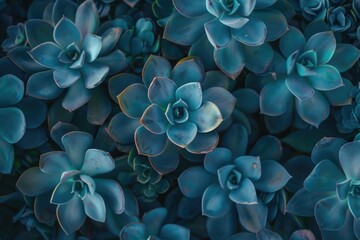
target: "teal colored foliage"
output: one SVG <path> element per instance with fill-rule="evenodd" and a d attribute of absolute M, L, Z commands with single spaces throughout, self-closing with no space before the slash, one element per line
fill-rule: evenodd
<path fill-rule="evenodd" d="M 0 239 L 88 240 L 93 239 L 151 240 L 360 240 L 360 0 L 0 0 Z"/>

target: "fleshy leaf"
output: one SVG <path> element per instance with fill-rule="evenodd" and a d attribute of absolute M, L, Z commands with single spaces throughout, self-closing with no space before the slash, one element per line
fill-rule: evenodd
<path fill-rule="evenodd" d="M 357 180 L 360 178 L 360 158 L 359 151 L 360 141 L 354 141 L 356 142 L 347 143 L 342 146 L 339 151 L 339 158 L 342 168 L 348 179 L 352 179 Z"/>
<path fill-rule="evenodd" d="M 167 224 L 162 227 L 160 232 L 160 236 L 162 240 L 177 240 L 190 239 L 190 230 L 182 226 L 174 224 Z"/>
<path fill-rule="evenodd" d="M 305 77 L 309 80 L 311 85 L 316 89 L 322 91 L 326 91 L 331 90 L 344 86 L 342 78 L 340 74 L 336 69 L 335 67 L 328 65 L 321 65 L 323 66 L 318 66 L 311 69 L 317 74 L 310 76 Z"/>
<path fill-rule="evenodd" d="M 17 188 L 24 194 L 28 196 L 36 196 L 46 192 L 47 191 L 54 189 L 56 185 L 60 182 L 60 175 L 54 174 L 47 174 L 43 172 L 37 167 L 33 167 L 26 170 L 19 178 L 16 184 Z"/>
<path fill-rule="evenodd" d="M 198 130 L 196 125 L 194 123 L 187 121 L 187 122 L 176 124 L 172 126 L 168 129 L 166 133 L 169 139 L 170 140 L 175 144 L 180 147 L 184 148 L 190 144 L 194 139 L 196 136 Z"/>
<path fill-rule="evenodd" d="M 149 156 L 157 156 L 161 154 L 164 150 L 167 141 L 167 137 L 165 133 L 163 134 L 155 134 L 149 131 L 144 127 L 140 125 L 135 132 L 135 143 L 139 154 Z"/>
<path fill-rule="evenodd" d="M 204 24 L 205 30 L 205 32 L 210 42 L 213 46 L 216 49 L 223 48 L 227 46 L 230 42 L 232 38 L 231 32 L 229 27 L 228 27 L 222 23 L 217 19 L 208 22 Z"/>
<path fill-rule="evenodd" d="M 54 39 L 58 45 L 59 45 L 64 49 L 66 49 L 70 44 L 74 43 L 78 46 L 81 46 L 80 45 L 82 38 L 81 34 L 79 30 L 75 25 L 75 24 L 65 17 L 63 17 L 57 24 L 54 29 Z"/>
<path fill-rule="evenodd" d="M 141 239 L 145 239 L 149 236 L 147 236 L 146 227 L 143 223 L 131 223 L 127 225 L 121 230 L 120 237 L 121 240 L 126 240 Z"/>
<path fill-rule="evenodd" d="M 178 88 L 175 93 L 176 99 L 181 99 L 186 102 L 190 109 L 197 109 L 201 106 L 202 100 L 202 91 L 200 83 L 196 82 L 190 82 L 192 83 L 187 83 Z"/>
<path fill-rule="evenodd" d="M 346 201 L 341 201 L 336 195 L 331 197 L 330 197 L 320 200 L 315 206 L 315 217 L 320 229 L 329 230 L 333 230 L 340 229 L 343 225 L 345 222 L 345 218 L 347 209 L 347 205 Z"/>
<path fill-rule="evenodd" d="M 17 103 L 23 98 L 24 92 L 24 83 L 19 78 L 14 75 L 10 74 L 9 74 L 2 76 L 0 79 L 0 89 L 1 93 L 0 98 L 0 107 L 4 107 L 12 105 Z"/>
<path fill-rule="evenodd" d="M 255 19 L 250 19 L 244 26 L 238 29 L 232 29 L 232 34 L 235 39 L 240 42 L 246 45 L 253 46 L 258 46 L 264 43 L 267 33 L 267 29 L 264 23 L 261 21 L 254 18 Z"/>
<path fill-rule="evenodd" d="M 144 85 L 136 83 L 135 83 L 126 88 L 126 89 L 117 96 L 120 106 L 123 112 L 128 116 L 132 118 L 141 118 L 145 110 L 150 104 L 150 102 L 147 96 L 147 89 Z"/>
<path fill-rule="evenodd" d="M 334 67 L 340 72 L 344 72 L 350 69 L 356 62 L 359 58 L 360 54 L 360 52 L 357 48 L 352 45 L 348 44 L 337 44 L 336 47 L 334 54 L 328 63 L 330 65 Z"/>
<path fill-rule="evenodd" d="M 40 44 L 45 42 L 49 42 L 53 41 L 53 26 L 51 26 L 51 24 L 46 21 L 38 19 L 30 19 L 26 22 L 25 27 L 25 29 L 27 40 L 30 46 L 33 48 Z"/>
<path fill-rule="evenodd" d="M 101 222 L 105 222 L 106 214 L 106 208 L 105 203 L 103 199 L 98 193 L 94 193 L 94 195 L 90 194 L 87 194 L 85 198 L 83 199 L 84 207 L 85 212 L 87 216 L 96 221 Z"/>
<path fill-rule="evenodd" d="M 142 71 L 142 78 L 145 85 L 146 86 L 150 86 L 150 85 L 155 77 L 159 77 L 168 78 L 170 77 L 170 73 L 172 68 L 171 65 L 168 60 L 162 57 L 153 55 L 150 55 L 145 64 Z"/>
<path fill-rule="evenodd" d="M 80 71 L 77 69 L 73 69 L 67 67 L 67 66 L 65 67 L 61 67 L 57 69 L 54 70 L 53 75 L 54 80 L 58 87 L 62 88 L 66 88 L 70 86 L 78 80 L 80 79 L 81 75 Z"/>
<path fill-rule="evenodd" d="M 148 97 L 151 102 L 156 104 L 161 107 L 161 108 L 166 109 L 167 105 L 175 101 L 175 92 L 177 88 L 177 86 L 175 82 L 170 79 L 161 77 L 155 77 L 153 81 L 151 83 L 148 90 Z"/>
<path fill-rule="evenodd" d="M 56 210 L 56 212 L 58 219 L 60 225 L 66 234 L 70 234 L 78 230 L 84 223 L 86 219 L 86 217 L 82 200 L 75 193 L 73 197 L 67 204 L 61 205 L 59 205 Z"/>
<path fill-rule="evenodd" d="M 206 13 L 207 13 L 205 2 L 201 1 L 194 2 L 191 0 L 174 0 L 173 2 L 176 9 L 183 15 L 187 17 L 195 17 L 200 16 Z"/>
<path fill-rule="evenodd" d="M 10 143 L 15 143 L 19 141 L 24 135 L 25 134 L 26 126 L 25 117 L 23 113 L 20 109 L 12 107 L 7 107 L 9 108 L 0 108 L 0 136 L 6 141 Z"/>
<path fill-rule="evenodd" d="M 252 179 L 250 180 L 256 181 L 260 178 L 262 173 L 262 169 L 259 157 L 249 156 L 239 156 L 241 157 L 237 157 L 234 161 L 234 163 L 239 171 L 241 172 L 242 176 L 242 177 Z"/>
<path fill-rule="evenodd" d="M 304 188 L 309 191 L 312 192 L 326 192 L 335 191 L 336 189 L 336 184 L 346 180 L 345 177 L 341 171 L 341 170 L 336 167 L 331 161 L 327 160 L 324 160 L 317 164 L 313 170 L 305 180 L 304 183 Z"/>
<path fill-rule="evenodd" d="M 98 29 L 99 25 L 99 16 L 97 8 L 95 4 L 92 0 L 87 0 L 81 4 L 78 8 L 76 12 L 75 24 L 78 28 L 82 34 L 83 38 L 84 37 L 89 33 L 96 33 Z"/>
<path fill-rule="evenodd" d="M 214 53 L 214 59 L 217 66 L 225 73 L 230 77 L 235 80 L 240 74 L 245 66 L 245 58 L 246 60 L 245 52 L 241 44 L 234 39 L 225 47 L 220 49 L 215 50 Z"/>
<path fill-rule="evenodd" d="M 223 120 L 225 120 L 230 117 L 233 112 L 237 100 L 230 92 L 223 88 L 219 87 L 213 87 L 208 89 L 203 92 L 203 102 L 207 101 L 216 104 L 221 113 Z"/>
<path fill-rule="evenodd" d="M 245 178 L 240 182 L 239 187 L 231 191 L 230 190 L 229 198 L 234 202 L 238 204 L 257 204 L 257 197 L 255 188 L 252 182 L 252 181 L 247 178 Z"/>
<path fill-rule="evenodd" d="M 110 154 L 104 151 L 96 149 L 90 149 L 86 151 L 86 152 L 83 165 L 81 169 L 81 171 L 87 175 L 92 176 L 101 174 L 109 172 L 115 168 L 115 163 Z"/>
<path fill-rule="evenodd" d="M 73 131 L 68 133 L 63 136 L 61 140 L 64 146 L 66 152 L 73 166 L 77 169 L 81 169 L 82 165 L 83 166 L 85 155 L 88 149 L 92 146 L 93 142 L 93 137 L 89 133 L 77 131 Z"/>
<path fill-rule="evenodd" d="M 162 174 L 166 174 L 171 172 L 175 170 L 177 167 L 179 163 L 180 158 L 176 145 L 169 141 L 167 141 L 164 151 L 159 155 L 157 156 L 149 157 L 149 160 L 153 168 L 158 172 Z"/>
<path fill-rule="evenodd" d="M 327 31 L 329 32 L 321 32 L 314 35 L 308 40 L 306 45 L 305 47 L 305 51 L 309 50 L 313 50 L 315 51 L 317 56 L 318 64 L 319 65 L 326 63 L 331 59 L 335 51 L 336 47 L 336 40 L 333 32 Z"/>
<path fill-rule="evenodd" d="M 292 27 L 290 27 L 289 31 L 288 31 L 281 37 L 279 42 L 280 48 L 281 53 L 287 58 L 288 57 L 292 54 L 297 51 L 302 52 L 305 46 L 306 42 L 305 38 L 301 32 L 301 31 L 296 28 Z"/>
<path fill-rule="evenodd" d="M 191 167 L 187 169 L 180 175 L 178 179 L 179 187 L 181 191 L 186 197 L 193 198 L 202 196 L 202 195 L 206 188 L 210 185 L 215 181 L 216 181 L 216 177 L 215 175 L 213 176 L 204 169 L 204 168 L 200 166 L 195 166 L 197 167 Z"/>
<path fill-rule="evenodd" d="M 297 111 L 302 119 L 306 122 L 316 127 L 319 127 L 320 123 L 321 123 L 326 119 L 327 119 L 330 113 L 330 108 L 329 103 L 328 103 L 326 98 L 320 92 L 316 91 L 315 90 L 315 94 L 310 98 L 300 101 L 296 101 L 296 107 Z M 317 106 L 317 109 L 313 108 L 313 106 Z"/>
<path fill-rule="evenodd" d="M 141 124 L 145 127 L 150 131 L 156 134 L 161 134 L 165 133 L 169 125 L 169 123 L 165 116 L 165 112 L 157 105 L 156 104 L 152 104 L 145 110 L 140 120 Z"/>
<path fill-rule="evenodd" d="M 73 170 L 74 170 L 72 165 L 66 153 L 61 151 L 55 151 L 51 152 L 45 153 L 40 156 L 39 164 L 39 168 L 45 173 L 50 174 L 61 174 L 66 171 Z"/>
<path fill-rule="evenodd" d="M 62 90 L 62 89 L 57 86 L 53 79 L 53 70 L 48 70 L 50 71 L 46 71 L 33 74 L 29 79 L 26 88 L 26 94 L 33 97 L 46 100 L 50 100 L 55 98 L 59 96 L 61 94 Z"/>
<path fill-rule="evenodd" d="M 203 103 L 198 109 L 192 110 L 189 113 L 189 120 L 197 126 L 197 131 L 201 133 L 206 133 L 214 130 L 215 129 L 220 125 L 223 120 L 221 113 L 219 109 L 214 103 L 210 102 L 203 102 Z"/>
<path fill-rule="evenodd" d="M 0 139 L 0 173 L 7 174 L 9 174 L 11 171 L 13 166 L 14 158 L 14 151 L 13 146 L 6 141 L 4 141 L 1 137 Z"/>
<path fill-rule="evenodd" d="M 85 57 L 87 62 L 93 62 L 98 56 L 101 50 L 102 46 L 102 41 L 101 37 L 97 36 L 93 34 L 87 34 L 84 39 L 82 43 L 82 47 L 85 52 Z"/>
<path fill-rule="evenodd" d="M 176 83 L 179 87 L 188 83 L 195 82 L 202 82 L 205 76 L 205 73 L 202 65 L 198 60 L 197 58 L 185 58 L 177 63 L 173 69 L 171 73 L 172 80 Z"/>
<path fill-rule="evenodd" d="M 47 68 L 49 68 L 53 69 L 59 67 L 61 64 L 58 59 L 58 55 L 60 54 L 61 50 L 57 45 L 51 42 L 46 42 L 39 45 L 32 49 L 29 53 L 32 58 L 39 64 Z"/>
<path fill-rule="evenodd" d="M 116 114 L 111 120 L 108 126 L 108 131 L 110 135 L 113 139 L 121 144 L 125 145 L 129 145 L 134 143 L 134 134 L 137 128 L 141 125 L 139 121 L 136 119 L 134 119 L 127 117 L 123 112 Z"/>
<path fill-rule="evenodd" d="M 50 201 L 53 204 L 59 205 L 66 204 L 71 200 L 72 200 L 74 194 L 72 191 L 73 182 L 69 181 L 65 181 L 67 182 L 61 182 L 57 185 L 52 194 Z"/>
<path fill-rule="evenodd" d="M 236 204 L 239 220 L 242 226 L 249 231 L 255 233 L 259 231 L 265 227 L 266 222 L 268 213 L 268 209 L 260 202 L 257 204 Z"/>
<path fill-rule="evenodd" d="M 230 200 L 228 196 L 228 193 L 217 184 L 213 184 L 208 187 L 205 191 L 202 198 L 202 214 L 209 217 L 215 218 L 220 217 L 227 213 L 227 212 L 230 208 L 231 205 Z"/>
<path fill-rule="evenodd" d="M 209 14 L 205 14 L 201 16 L 193 18 L 188 18 L 177 13 L 176 13 L 171 16 L 166 25 L 164 31 L 163 38 L 172 42 L 182 45 L 192 45 L 195 41 L 199 39 L 204 32 L 204 24 L 209 21 L 213 19 L 213 16 Z"/>
<path fill-rule="evenodd" d="M 291 106 L 293 102 L 293 98 L 291 93 L 288 89 L 284 81 L 277 80 L 267 84 L 262 90 L 260 94 L 260 109 L 263 114 L 271 116 L 278 116 L 286 112 Z"/>
<path fill-rule="evenodd" d="M 218 169 L 226 165 L 231 164 L 232 160 L 232 154 L 230 150 L 225 148 L 216 148 L 211 152 L 206 155 L 204 159 L 204 167 L 209 173 L 216 174 Z"/>

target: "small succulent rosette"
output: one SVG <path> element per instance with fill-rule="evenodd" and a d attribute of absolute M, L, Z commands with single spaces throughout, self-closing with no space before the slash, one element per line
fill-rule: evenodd
<path fill-rule="evenodd" d="M 339 132 L 344 133 L 350 133 L 358 129 L 360 129 L 360 125 L 359 121 L 360 117 L 360 109 L 359 105 L 360 101 L 360 91 L 359 86 L 355 86 L 351 89 L 350 94 L 351 98 L 352 96 L 352 103 L 351 105 L 347 105 L 342 107 L 334 113 L 334 118 L 336 119 L 337 123 L 337 128 Z"/>
<path fill-rule="evenodd" d="M 311 159 L 315 166 L 312 171 L 306 178 L 303 186 L 290 200 L 287 207 L 287 212 L 302 216 L 315 216 L 316 221 L 322 233 L 323 239 L 355 239 L 360 237 L 359 232 L 360 223 L 358 220 L 360 215 L 359 208 L 359 178 L 359 156 L 360 142 L 357 140 L 352 142 L 348 142 L 339 138 L 325 138 L 317 143 L 312 152 Z"/>
<path fill-rule="evenodd" d="M 120 49 L 126 56 L 126 60 L 131 68 L 132 72 L 137 73 L 141 73 L 143 67 L 147 59 L 151 54 L 155 54 L 159 51 L 160 43 L 160 39 L 157 32 L 156 23 L 150 18 L 145 17 L 141 17 L 137 19 L 138 16 L 125 15 L 114 20 L 106 22 L 103 25 L 100 29 L 101 32 L 106 30 L 109 28 L 120 28 L 122 32 L 118 42 L 117 43 L 116 48 Z"/>
<path fill-rule="evenodd" d="M 117 89 L 126 87 L 117 97 L 122 112 L 114 116 L 110 122 L 108 131 L 115 141 L 124 149 L 134 146 L 134 141 L 138 154 L 148 156 L 151 163 L 159 173 L 168 173 L 176 169 L 179 162 L 179 148 L 195 154 L 203 154 L 213 150 L 219 142 L 219 136 L 217 129 L 222 122 L 231 116 L 237 99 L 223 87 L 210 87 L 203 91 L 202 83 L 208 79 L 200 62 L 193 58 L 187 58 L 179 61 L 173 69 L 170 62 L 164 58 L 157 56 L 150 56 L 142 72 L 142 82 L 137 76 L 129 74 L 120 76 L 123 80 L 122 86 L 113 86 Z"/>
<path fill-rule="evenodd" d="M 1 46 L 4 52 L 7 52 L 13 48 L 17 47 L 18 46 L 24 46 L 27 44 L 27 40 L 25 32 L 25 26 L 23 23 L 19 23 L 16 25 L 12 25 L 7 28 L 7 30 L 8 38 L 4 40 L 1 44 Z"/>
<path fill-rule="evenodd" d="M 25 116 L 22 110 L 18 108 L 15 104 L 19 103 L 23 99 L 24 91 L 24 83 L 20 79 L 13 75 L 9 74 L 0 77 L 0 173 L 10 173 L 12 169 L 14 161 L 14 149 L 12 144 L 16 143 L 20 141 L 24 135 L 26 130 L 26 121 Z"/>
<path fill-rule="evenodd" d="M 51 214 L 51 209 L 56 205 L 56 215 L 60 225 L 65 233 L 69 234 L 74 232 L 80 228 L 84 223 L 87 216 L 92 219 L 99 222 L 105 222 L 109 215 L 107 212 L 112 211 L 119 215 L 125 211 L 125 199 L 123 191 L 119 183 L 111 179 L 102 178 L 97 176 L 112 171 L 115 167 L 115 163 L 110 154 L 101 150 L 90 148 L 93 144 L 93 138 L 90 134 L 78 131 L 73 131 L 64 135 L 61 139 L 65 151 L 59 151 L 49 152 L 41 155 L 39 162 L 39 167 L 30 168 L 21 175 L 17 182 L 17 187 L 24 195 L 34 197 L 36 202 L 34 210 L 39 221 L 46 222 Z"/>
<path fill-rule="evenodd" d="M 149 160 L 146 156 L 142 156 L 137 154 L 136 149 L 132 149 L 127 157 L 127 166 L 121 168 L 119 172 L 118 177 L 119 182 L 125 185 L 130 185 L 134 193 L 137 197 L 139 201 L 148 202 L 152 202 L 156 200 L 158 196 L 165 193 L 169 190 L 170 186 L 170 181 L 160 173 L 154 170 Z"/>

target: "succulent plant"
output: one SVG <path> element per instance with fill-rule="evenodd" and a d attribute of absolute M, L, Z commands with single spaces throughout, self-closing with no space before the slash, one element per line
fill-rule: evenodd
<path fill-rule="evenodd" d="M 146 61 L 150 54 L 156 54 L 159 49 L 160 40 L 156 32 L 156 24 L 149 18 L 141 17 L 137 19 L 130 15 L 125 15 L 121 17 L 123 18 L 118 18 L 108 23 L 103 25 L 103 30 L 110 27 L 116 27 L 122 29 L 122 33 L 116 46 L 126 55 L 127 62 L 132 68 L 135 73 L 141 73 L 143 67 Z"/>
<path fill-rule="evenodd" d="M 14 160 L 14 150 L 12 144 L 16 143 L 24 136 L 26 128 L 26 122 L 24 114 L 19 108 L 14 106 L 14 105 L 22 100 L 24 93 L 24 83 L 20 79 L 13 75 L 9 74 L 0 77 L 0 173 L 10 173 L 12 169 Z"/>
<path fill-rule="evenodd" d="M 275 81 L 272 81 L 265 85 L 261 91 L 260 98 L 260 108 L 262 113 L 269 116 L 288 116 L 287 113 L 292 111 L 294 103 L 296 111 L 304 121 L 316 127 L 328 117 L 330 112 L 330 104 L 336 106 L 343 105 L 347 105 L 350 99 L 348 86 L 350 83 L 343 79 L 340 73 L 351 68 L 360 56 L 360 51 L 349 44 L 342 44 L 336 45 L 336 41 L 332 32 L 320 32 L 310 37 L 307 41 L 300 31 L 295 28 L 291 28 L 280 40 L 280 50 L 285 59 L 280 55 L 274 64 L 277 69 L 284 69 L 276 72 Z M 346 60 L 342 60 L 346 52 Z M 316 109 L 312 107 L 316 103 Z"/>
<path fill-rule="evenodd" d="M 302 15 L 306 20 L 311 21 L 321 19 L 325 19 L 327 11 L 328 5 L 328 0 L 317 0 L 313 1 L 309 0 L 301 0 L 299 1 L 302 14 Z"/>
<path fill-rule="evenodd" d="M 277 191 L 283 188 L 291 177 L 285 169 L 276 161 L 271 159 L 276 157 L 281 146 L 278 141 L 271 137 L 265 137 L 258 141 L 250 153 L 254 156 L 248 155 L 234 155 L 228 148 L 217 148 L 205 156 L 204 162 L 204 166 L 197 166 L 186 169 L 180 176 L 178 180 L 180 189 L 185 196 L 189 198 L 193 198 L 202 197 L 202 214 L 208 217 L 208 227 L 218 224 L 225 228 L 228 224 L 228 229 L 222 233 L 226 236 L 233 234 L 234 224 L 236 224 L 233 214 L 234 208 L 237 208 L 240 224 L 249 231 L 255 233 L 268 230 L 264 229 L 269 210 L 266 206 L 273 199 Z M 253 221 L 242 217 L 247 214 L 252 214 Z M 266 145 L 275 147 L 268 152 L 264 151 Z M 262 219 L 262 223 L 256 222 L 256 219 Z M 268 195 L 268 198 L 263 198 L 264 195 Z"/>
<path fill-rule="evenodd" d="M 257 73 L 261 73 L 266 71 L 273 58 L 273 54 L 271 46 L 265 42 L 276 40 L 286 32 L 288 28 L 286 19 L 281 12 L 272 7 L 277 1 L 265 1 L 261 0 L 253 1 L 231 0 L 221 0 L 201 1 L 195 2 L 187 0 L 175 0 L 174 4 L 176 11 L 172 15 L 168 21 L 165 28 L 163 37 L 166 39 L 181 45 L 192 45 L 192 48 L 200 48 L 193 51 L 190 49 L 190 54 L 206 51 L 214 52 L 213 56 L 216 64 L 219 68 L 231 77 L 235 79 L 242 71 L 244 67 Z M 205 49 L 204 39 L 205 34 L 212 47 Z M 258 58 L 254 59 L 254 52 Z M 255 62 L 261 60 L 261 64 Z"/>
<path fill-rule="evenodd" d="M 169 190 L 170 184 L 168 180 L 161 174 L 154 170 L 147 157 L 138 155 L 135 149 L 130 151 L 130 152 L 127 158 L 127 163 L 130 168 L 128 171 L 126 168 L 121 168 L 121 171 L 118 176 L 119 182 L 127 185 L 131 185 L 134 192 L 137 197 L 140 201 L 148 202 L 152 202 L 157 199 L 159 194 L 163 194 Z"/>
<path fill-rule="evenodd" d="M 16 25 L 9 26 L 7 30 L 8 38 L 3 41 L 1 45 L 1 46 L 5 52 L 6 52 L 13 48 L 17 46 L 25 46 L 27 43 L 25 32 L 25 28 L 23 23 L 20 23 Z"/>
<path fill-rule="evenodd" d="M 315 215 L 315 218 L 323 235 L 323 239 L 333 239 L 340 236 L 347 239 L 359 238 L 359 225 L 357 220 L 359 217 L 359 199 L 358 191 L 359 185 L 358 166 L 360 141 L 355 141 L 347 143 L 345 140 L 337 138 L 323 138 L 314 148 L 312 154 L 312 160 L 316 165 L 312 171 L 307 177 L 304 182 L 304 187 L 297 192 L 295 194 L 288 204 L 287 211 L 302 216 L 310 216 Z"/>
<path fill-rule="evenodd" d="M 166 240 L 190 240 L 190 233 L 188 229 L 179 225 L 173 224 L 164 224 L 167 214 L 167 210 L 164 208 L 156 208 L 144 214 L 141 222 L 129 224 L 124 227 L 120 235 L 120 240 L 134 240 L 132 239 L 141 240 L 153 239 Z"/>
<path fill-rule="evenodd" d="M 334 113 L 334 116 L 337 122 L 337 127 L 340 132 L 345 133 L 350 133 L 357 129 L 359 129 L 360 127 L 359 119 L 360 117 L 359 107 L 357 107 L 360 102 L 359 101 L 359 97 L 356 97 L 359 95 L 360 91 L 359 87 L 354 87 L 351 89 L 350 94 L 353 100 L 351 105 L 347 105 L 342 107 Z"/>
<path fill-rule="evenodd" d="M 328 13 L 328 21 L 330 25 L 332 31 L 337 32 L 342 32 L 346 31 L 352 27 L 353 23 L 351 16 L 344 7 L 337 7 L 335 8 L 329 8 Z"/>
<path fill-rule="evenodd" d="M 191 240 L 316 240 L 360 240 L 360 132 L 360 80 L 360 0 L 23 0 L 0 0 L 0 239 L 52 239 Z"/>
<path fill-rule="evenodd" d="M 120 50 L 113 50 L 120 36 L 120 29 L 114 28 L 110 29 L 99 36 L 96 35 L 99 25 L 99 16 L 95 5 L 93 1 L 87 0 L 78 7 L 76 13 L 75 22 L 73 22 L 65 16 L 58 21 L 53 29 L 48 23 L 40 20 L 41 24 L 45 28 L 53 35 L 55 41 L 45 41 L 33 47 L 29 53 L 32 59 L 47 70 L 33 74 L 30 78 L 27 87 L 27 94 L 41 99 L 53 99 L 59 96 L 63 89 L 69 88 L 62 102 L 63 107 L 70 111 L 74 111 L 89 101 L 92 97 L 92 90 L 103 82 L 108 74 L 114 74 L 126 67 L 124 56 Z M 26 24 L 26 32 L 28 36 L 40 38 L 35 36 L 39 20 L 35 20 Z M 52 39 L 52 36 L 43 36 L 44 39 Z M 47 82 L 46 86 L 43 82 Z"/>
<path fill-rule="evenodd" d="M 203 93 L 201 85 L 205 77 L 205 72 L 197 60 L 192 58 L 182 60 L 172 69 L 170 63 L 164 58 L 156 56 L 150 56 L 142 72 L 142 84 L 135 76 L 127 75 L 123 81 L 129 81 L 129 86 L 117 96 L 122 112 L 114 116 L 109 126 L 109 133 L 116 141 L 128 146 L 135 141 L 139 155 L 147 155 L 157 170 L 159 163 L 163 168 L 175 170 L 179 160 L 176 156 L 177 152 L 176 147 L 182 148 L 192 153 L 198 154 L 209 152 L 215 148 L 219 139 L 216 129 L 222 122 L 230 116 L 234 108 L 236 100 L 228 91 L 220 87 L 207 88 Z M 166 154 L 173 154 L 167 164 L 163 162 L 166 158 Z M 121 130 L 127 128 L 126 132 Z"/>
<path fill-rule="evenodd" d="M 51 192 L 51 199 L 42 199 L 42 201 L 48 200 L 51 204 L 56 205 L 56 215 L 62 228 L 67 234 L 72 233 L 80 228 L 84 223 L 87 216 L 92 219 L 99 222 L 105 222 L 108 211 L 113 211 L 117 214 L 121 214 L 124 210 L 124 194 L 119 184 L 114 180 L 97 177 L 97 175 L 107 173 L 114 169 L 115 165 L 114 161 L 109 154 L 101 150 L 91 148 L 93 142 L 93 138 L 90 134 L 77 131 L 66 133 L 61 139 L 65 151 L 56 151 L 43 154 L 40 158 L 39 163 L 39 167 L 30 168 L 23 173 L 17 182 L 17 187 L 24 195 L 36 197 L 38 199 L 44 198 L 47 192 Z"/>

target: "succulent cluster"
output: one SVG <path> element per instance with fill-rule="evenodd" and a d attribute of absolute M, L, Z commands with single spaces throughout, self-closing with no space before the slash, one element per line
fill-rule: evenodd
<path fill-rule="evenodd" d="M 341 240 L 360 240 L 360 62 L 360 0 L 27 0 L 0 0 L 0 239 L 48 239 L 193 240 Z"/>

